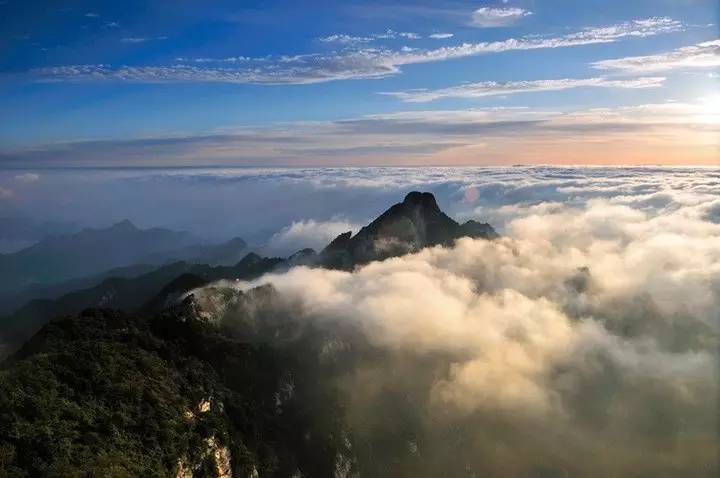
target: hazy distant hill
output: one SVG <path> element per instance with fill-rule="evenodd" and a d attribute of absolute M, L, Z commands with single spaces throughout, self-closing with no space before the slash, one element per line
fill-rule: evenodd
<path fill-rule="evenodd" d="M 105 279 L 98 285 L 66 294 L 54 299 L 38 299 L 29 301 L 13 313 L 0 318 L 0 344 L 15 344 L 26 339 L 45 323 L 54 317 L 78 314 L 83 309 L 93 307 L 115 308 L 133 311 L 146 307 L 158 310 L 165 307 L 171 298 L 176 299 L 178 294 L 215 280 L 240 278 L 249 279 L 268 271 L 283 263 L 282 259 L 261 258 L 254 254 L 249 254 L 233 266 L 214 266 L 184 262 L 177 262 L 166 265 L 135 277 L 116 277 Z M 189 276 L 193 278 L 185 288 L 179 289 L 180 283 L 175 282 L 176 278 Z M 0 356 L 4 355 L 0 349 Z"/>
<path fill-rule="evenodd" d="M 394 205 L 353 237 L 350 232 L 340 235 L 319 254 L 311 250 L 299 251 L 286 259 L 264 258 L 252 253 L 244 255 L 241 260 L 230 262 L 245 249 L 245 242 L 237 238 L 222 244 L 209 246 L 192 246 L 146 255 L 141 259 L 145 263 L 164 263 L 170 258 L 178 260 L 158 268 L 140 265 L 115 270 L 114 276 L 107 273 L 50 287 L 36 288 L 39 299 L 26 301 L 23 306 L 0 317 L 0 344 L 16 344 L 24 340 L 50 319 L 63 315 L 74 315 L 89 307 L 109 307 L 135 311 L 140 309 L 158 311 L 170 305 L 185 292 L 212 281 L 222 279 L 247 279 L 258 276 L 275 268 L 302 265 L 348 268 L 370 261 L 412 252 L 427 246 L 450 243 L 460 237 L 496 238 L 497 234 L 490 225 L 469 221 L 461 225 L 441 211 L 432 194 L 412 192 L 402 202 Z M 94 236 L 105 240 L 105 244 L 114 242 L 106 239 L 107 231 L 117 230 L 122 237 L 133 236 L 131 230 L 150 233 L 155 237 L 174 233 L 164 230 L 139 231 L 128 222 L 122 222 Z M 0 305 L 11 303 L 16 307 L 19 302 L 0 298 Z M 87 235 L 83 238 L 89 241 L 91 236 Z M 32 291 L 24 297 L 32 297 Z"/>
<path fill-rule="evenodd" d="M 54 299 L 71 292 L 92 287 L 109 278 L 132 278 L 155 270 L 160 265 L 181 261 L 202 264 L 230 266 L 238 263 L 246 254 L 246 242 L 238 237 L 220 244 L 187 246 L 181 249 L 155 253 L 140 259 L 141 263 L 105 270 L 99 273 L 50 284 L 35 284 L 20 290 L 0 291 L 0 316 L 6 315 L 13 312 L 20 306 L 33 299 Z"/>
<path fill-rule="evenodd" d="M 77 233 L 81 228 L 73 223 L 54 221 L 49 221 L 39 222 L 33 219 L 25 217 L 0 217 L 0 253 L 13 253 L 30 246 L 35 243 L 49 236 Z"/>
<path fill-rule="evenodd" d="M 75 234 L 49 237 L 32 246 L 12 254 L 0 255 L 0 295 L 16 294 L 25 290 L 25 296 L 44 297 L 40 295 L 33 295 L 33 289 L 40 291 L 44 285 L 58 285 L 61 291 L 68 291 L 60 283 L 70 280 L 101 274 L 112 269 L 142 264 L 155 265 L 180 260 L 213 264 L 233 264 L 243 256 L 246 244 L 242 239 L 236 238 L 221 244 L 206 244 L 188 233 L 159 228 L 139 229 L 126 220 L 104 229 L 85 229 Z"/>
<path fill-rule="evenodd" d="M 408 449 L 406 438 L 351 443 L 343 414 L 345 396 L 340 385 L 359 363 L 383 363 L 383 353 L 343 326 L 324 330 L 261 309 L 276 302 L 275 290 L 267 284 L 245 292 L 210 288 L 220 306 L 225 299 L 234 312 L 227 316 L 207 317 L 192 294 L 179 302 L 186 292 L 219 279 L 250 279 L 277 268 L 305 265 L 316 267 L 352 266 L 372 259 L 403 254 L 432 244 L 447 244 L 464 235 L 489 238 L 497 236 L 490 226 L 472 222 L 461 226 L 439 210 L 431 194 L 412 193 L 354 236 L 344 234 L 320 254 L 304 249 L 286 259 L 266 258 L 250 253 L 232 267 L 177 262 L 133 278 L 109 278 L 94 287 L 67 294 L 55 300 L 35 300 L 0 321 L 0 334 L 12 341 L 22 340 L 42 326 L 41 330 L 0 367 L 0 467 L 7 476 L 203 476 L 377 476 Z M 405 460 L 406 473 L 392 473 L 388 476 L 418 476 L 421 465 Z M 386 417 L 402 416 L 393 396 Z M 207 252 L 206 259 L 218 258 Z"/>
<path fill-rule="evenodd" d="M 199 242 L 191 234 L 158 228 L 140 230 L 127 220 L 103 229 L 85 229 L 75 234 L 54 236 L 45 239 L 32 246 L 12 254 L 0 255 L 0 289 L 7 291 L 19 290 L 32 284 L 48 284 L 98 273 L 105 270 L 140 263 L 145 256 L 163 251 L 174 250 Z"/>

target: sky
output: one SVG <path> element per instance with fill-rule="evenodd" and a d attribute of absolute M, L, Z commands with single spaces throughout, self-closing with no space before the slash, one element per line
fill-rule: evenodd
<path fill-rule="evenodd" d="M 0 169 L 88 167 L 152 167 L 390 165 L 614 164 L 718 164 L 720 45 L 718 30 L 718 3 L 714 0 L 657 0 L 617 1 L 523 0 L 423 2 L 191 1 L 66 2 L 2 0 L 0 10 Z"/>

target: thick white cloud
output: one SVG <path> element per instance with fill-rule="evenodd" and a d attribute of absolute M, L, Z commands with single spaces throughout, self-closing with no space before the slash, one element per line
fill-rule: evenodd
<path fill-rule="evenodd" d="M 720 224 L 706 220 L 707 206 L 715 207 L 716 196 L 695 192 L 687 185 L 715 177 L 701 172 L 676 183 L 680 191 L 665 189 L 665 207 L 648 209 L 644 206 L 655 199 L 642 192 L 643 176 L 619 175 L 604 186 L 615 190 L 610 196 L 583 201 L 573 206 L 558 203 L 518 204 L 503 238 L 494 242 L 464 239 L 451 248 L 430 248 L 419 253 L 375 263 L 347 272 L 300 267 L 243 284 L 219 284 L 194 292 L 214 320 L 263 322 L 265 315 L 311 324 L 334 337 L 320 351 L 325 357 L 335 350 L 359 350 L 351 374 L 342 379 L 349 394 L 347 413 L 349 432 L 384 444 L 390 429 L 405 426 L 410 437 L 422 444 L 419 459 L 429 476 L 445 451 L 456 460 L 445 466 L 486 476 L 527 476 L 541 467 L 550 476 L 710 476 L 717 465 L 717 352 L 720 336 Z M 247 301 L 227 301 L 233 289 L 246 290 L 269 283 L 277 295 L 248 314 Z M 381 365 L 362 359 L 363 341 L 382 354 Z M 371 435 L 362 427 L 376 413 L 388 422 Z M 387 413 L 399 406 L 390 399 L 401 400 L 402 416 Z M 446 450 L 447 432 L 454 438 L 452 450 Z M 409 416 L 418 416 L 417 421 L 401 421 Z M 663 183 L 662 173 L 653 173 Z"/>
<path fill-rule="evenodd" d="M 640 73 L 680 69 L 712 68 L 720 66 L 720 40 L 715 40 L 679 48 L 668 52 L 652 55 L 603 60 L 592 63 L 593 68 L 604 70 L 611 70 L 634 73 Z"/>
<path fill-rule="evenodd" d="M 508 26 L 525 17 L 532 15 L 532 12 L 521 8 L 513 7 L 496 8 L 490 7 L 481 7 L 473 12 L 471 25 L 484 28 Z"/>
<path fill-rule="evenodd" d="M 305 220 L 295 221 L 291 224 L 283 228 L 272 236 L 268 242 L 267 248 L 272 254 L 288 255 L 305 248 L 311 248 L 317 251 L 321 250 L 340 234 L 349 231 L 357 232 L 359 226 L 348 221 L 339 219 L 327 221 L 318 221 L 311 219 Z"/>
<path fill-rule="evenodd" d="M 546 91 L 555 91 L 583 87 L 612 88 L 639 89 L 644 88 L 655 88 L 663 85 L 665 78 L 661 77 L 647 77 L 619 80 L 601 78 L 565 79 L 495 82 L 491 81 L 464 84 L 457 86 L 432 90 L 420 89 L 405 91 L 380 93 L 396 97 L 406 102 L 427 102 L 445 98 L 473 98 L 531 92 Z"/>

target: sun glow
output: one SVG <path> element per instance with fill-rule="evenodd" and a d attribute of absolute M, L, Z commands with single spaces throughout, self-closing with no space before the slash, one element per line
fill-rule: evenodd
<path fill-rule="evenodd" d="M 720 95 L 711 95 L 699 99 L 697 106 L 697 110 L 699 118 L 702 122 L 720 124 Z"/>

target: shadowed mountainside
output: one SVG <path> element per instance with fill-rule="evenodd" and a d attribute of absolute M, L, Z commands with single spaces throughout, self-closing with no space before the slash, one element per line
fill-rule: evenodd
<path fill-rule="evenodd" d="M 168 264 L 156 269 L 143 265 L 121 269 L 117 277 L 100 276 L 96 279 L 70 281 L 69 285 L 78 283 L 87 288 L 69 292 L 62 284 L 49 288 L 54 297 L 32 300 L 10 314 L 0 318 L 0 347 L 0 356 L 5 355 L 53 317 L 77 314 L 84 309 L 94 307 L 115 308 L 130 311 L 146 310 L 157 311 L 167 307 L 189 290 L 219 279 L 252 279 L 274 269 L 301 265 L 348 269 L 367 262 L 405 254 L 432 245 L 449 245 L 456 239 L 463 236 L 491 239 L 498 236 L 490 225 L 469 221 L 461 225 L 443 213 L 430 193 L 411 192 L 399 203 L 394 205 L 352 237 L 349 232 L 339 236 L 318 255 L 310 249 L 300 250 L 286 259 L 261 257 L 253 253 L 248 254 L 232 266 L 213 266 L 208 264 L 226 261 L 245 247 L 245 242 L 238 238 L 216 246 L 188 246 L 181 249 L 155 254 L 157 260 L 166 257 L 189 256 L 193 259 Z M 142 232 L 127 222 L 112 227 L 123 237 L 127 234 L 135 235 Z M 99 234 L 103 245 L 114 243 L 105 231 Z M 166 231 L 148 230 L 163 236 L 172 232 Z M 132 276 L 132 271 L 137 271 L 139 275 Z M 87 234 L 82 240 L 89 240 Z"/>
<path fill-rule="evenodd" d="M 27 248 L 12 254 L 0 255 L 0 288 L 6 296 L 31 288 L 25 293 L 32 293 L 33 287 L 49 285 L 99 274 L 112 269 L 142 264 L 157 265 L 174 260 L 214 264 L 231 264 L 237 262 L 246 246 L 242 239 L 236 238 L 222 244 L 203 245 L 199 239 L 187 233 L 158 228 L 140 229 L 126 220 L 104 229 L 85 229 L 75 234 L 49 237 Z"/>
<path fill-rule="evenodd" d="M 411 192 L 405 198 L 403 202 L 394 205 L 371 223 L 363 228 L 354 236 L 349 232 L 340 235 L 325 248 L 320 255 L 320 262 L 325 266 L 345 269 L 375 260 L 380 260 L 416 251 L 425 247 L 439 245 L 449 245 L 455 240 L 461 237 L 492 239 L 498 236 L 492 226 L 474 221 L 469 221 L 461 225 L 441 211 L 433 195 L 429 193 Z"/>
<path fill-rule="evenodd" d="M 286 259 L 266 258 L 250 253 L 234 266 L 223 267 L 177 262 L 133 278 L 109 278 L 97 286 L 50 301 L 33 301 L 2 322 L 2 329 L 18 340 L 44 324 L 42 329 L 0 365 L 0 429 L 0 476 L 129 476 L 188 477 L 272 476 L 377 476 L 382 469 L 394 476 L 418 476 L 419 462 L 387 467 L 397 450 L 359 437 L 352 443 L 344 420 L 342 378 L 353 371 L 357 360 L 383 361 L 383 355 L 350 331 L 340 328 L 323 331 L 271 312 L 277 299 L 273 287 L 263 286 L 230 297 L 233 314 L 209 317 L 192 295 L 177 303 L 187 292 L 219 279 L 248 280 L 275 269 L 301 265 L 316 267 L 348 267 L 437 244 L 448 244 L 460 236 L 496 237 L 491 227 L 470 222 L 461 226 L 440 211 L 431 194 L 410 193 L 403 203 L 395 205 L 355 236 L 343 235 L 320 254 L 304 249 Z M 258 307 L 264 311 L 253 319 Z"/>

